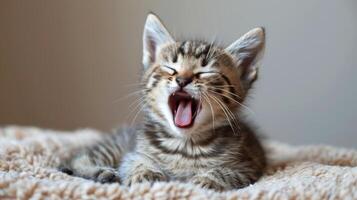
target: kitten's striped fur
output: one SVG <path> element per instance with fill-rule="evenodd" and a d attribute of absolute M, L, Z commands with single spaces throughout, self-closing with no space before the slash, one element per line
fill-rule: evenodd
<path fill-rule="evenodd" d="M 257 72 L 258 62 L 264 49 L 264 30 L 260 28 L 253 29 L 231 45 L 225 49 L 218 46 L 200 41 L 190 41 L 176 42 L 155 15 L 150 14 L 146 22 L 144 32 L 144 47 L 143 58 L 144 74 L 142 80 L 144 86 L 142 99 L 145 116 L 144 121 L 140 127 L 124 129 L 113 135 L 107 136 L 99 143 L 83 151 L 67 163 L 66 169 L 68 173 L 102 182 L 120 181 L 127 185 L 147 181 L 167 181 L 171 180 L 188 181 L 206 188 L 220 190 L 240 188 L 255 182 L 262 174 L 266 164 L 264 152 L 252 129 L 240 119 L 239 111 L 244 107 L 243 102 L 252 84 L 257 78 Z M 200 104 L 191 127 L 180 128 L 175 124 L 168 100 L 171 95 L 180 89 L 178 79 L 184 77 L 191 81 L 182 89 Z"/>

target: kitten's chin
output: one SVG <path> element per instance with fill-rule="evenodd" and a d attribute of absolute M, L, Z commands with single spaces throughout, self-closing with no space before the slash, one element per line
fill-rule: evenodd
<path fill-rule="evenodd" d="M 196 117 L 199 115 L 202 106 L 200 101 L 192 96 L 190 94 L 183 90 L 178 90 L 170 95 L 168 99 L 168 102 L 172 115 L 173 124 L 178 128 L 184 132 L 186 132 L 185 130 L 193 127 L 195 122 Z"/>

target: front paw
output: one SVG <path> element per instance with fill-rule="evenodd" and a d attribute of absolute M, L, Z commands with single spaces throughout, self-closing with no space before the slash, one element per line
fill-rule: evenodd
<path fill-rule="evenodd" d="M 146 171 L 138 172 L 137 172 L 128 177 L 124 182 L 125 185 L 129 186 L 136 183 L 149 182 L 166 181 L 168 180 L 166 175 L 161 172 L 156 172 L 148 170 L 144 170 Z"/>
<path fill-rule="evenodd" d="M 98 168 L 96 172 L 95 172 L 93 177 L 91 178 L 95 181 L 103 183 L 109 183 L 120 182 L 120 179 L 118 174 L 116 170 L 112 168 Z"/>
<path fill-rule="evenodd" d="M 197 185 L 201 187 L 206 189 L 210 189 L 218 191 L 223 191 L 225 189 L 223 185 L 214 180 L 210 179 L 209 177 L 203 176 L 196 176 L 191 179 L 191 181 L 192 183 Z"/>
<path fill-rule="evenodd" d="M 66 174 L 80 177 L 93 180 L 94 181 L 102 183 L 107 183 L 120 182 L 119 176 L 116 170 L 112 168 L 104 167 L 92 167 L 84 168 L 80 171 L 73 169 L 69 167 L 60 167 L 59 170 Z"/>

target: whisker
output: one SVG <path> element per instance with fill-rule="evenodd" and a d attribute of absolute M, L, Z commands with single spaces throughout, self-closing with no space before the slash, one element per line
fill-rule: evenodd
<path fill-rule="evenodd" d="M 138 90 L 125 95 L 125 96 L 120 97 L 114 100 L 113 103 L 117 103 L 117 102 L 130 97 L 133 96 L 138 95 L 136 94 L 145 93 L 143 92 L 150 90 L 148 89 L 140 89 L 142 90 Z"/>
<path fill-rule="evenodd" d="M 240 99 L 242 99 L 242 97 L 241 97 L 237 94 L 236 94 L 224 89 L 221 89 L 224 87 L 221 88 L 213 86 L 208 86 L 208 89 L 212 89 L 210 88 L 220 90 L 230 94 Z"/>
<path fill-rule="evenodd" d="M 127 84 L 123 85 L 123 87 L 127 87 L 136 86 L 143 86 L 146 84 L 142 83 L 129 83 L 131 84 Z"/>
<path fill-rule="evenodd" d="M 231 118 L 225 109 L 218 101 L 213 98 L 212 97 L 213 100 L 217 102 L 217 103 L 224 113 L 226 117 L 227 121 L 229 124 L 231 128 L 235 135 L 235 127 L 234 129 L 233 125 L 231 121 Z"/>
<path fill-rule="evenodd" d="M 209 87 L 215 87 L 224 88 L 231 87 L 235 87 L 235 85 L 231 85 L 225 84 L 227 85 L 213 85 L 215 86 L 210 85 Z"/>
<path fill-rule="evenodd" d="M 228 108 L 229 107 L 225 105 L 221 100 L 214 96 L 211 96 L 218 100 L 230 115 L 233 120 L 234 120 L 236 126 L 237 125 L 239 127 L 237 123 L 236 125 L 236 119 L 237 121 L 236 115 Z"/>
<path fill-rule="evenodd" d="M 214 45 L 213 44 L 215 43 L 216 39 L 217 36 L 215 35 L 211 42 L 209 46 L 209 50 L 206 56 L 206 59 L 211 59 L 212 53 L 213 53 L 212 48 Z"/>
<path fill-rule="evenodd" d="M 218 105 L 222 110 L 223 111 L 230 126 L 234 134 L 236 134 L 236 131 L 234 127 L 236 127 L 237 127 L 237 125 L 235 122 L 235 118 L 232 114 L 220 100 L 213 96 L 209 96 L 208 94 L 208 97 L 213 99 Z M 233 120 L 233 121 L 235 125 L 236 126 L 233 126 L 232 122 L 230 121 Z M 238 127 L 239 128 L 239 125 Z"/>
<path fill-rule="evenodd" d="M 146 99 L 145 97 L 143 98 L 138 99 L 134 102 L 130 104 L 132 105 L 128 106 L 130 107 L 128 108 L 132 110 L 130 111 L 127 118 L 129 118 L 138 108 L 144 104 L 146 104 Z M 135 105 L 135 106 L 133 109 L 132 107 Z"/>
<path fill-rule="evenodd" d="M 215 115 L 213 109 L 213 107 L 209 99 L 204 92 L 203 94 L 202 92 L 202 95 L 209 105 L 210 107 L 212 117 L 213 125 L 213 130 L 215 130 Z"/>
<path fill-rule="evenodd" d="M 217 92 L 213 90 L 208 89 L 210 90 L 209 91 L 221 96 L 231 99 L 231 100 L 241 106 L 247 110 L 252 114 L 255 115 L 254 111 L 245 105 L 239 102 L 231 97 Z"/>
<path fill-rule="evenodd" d="M 140 97 L 136 99 L 131 103 L 129 104 L 129 108 L 131 108 L 134 104 L 139 103 L 145 100 L 146 96 L 141 96 L 143 97 Z"/>
<path fill-rule="evenodd" d="M 131 123 L 131 126 L 133 126 L 134 122 L 135 124 L 136 118 L 137 118 L 139 114 L 143 109 L 146 105 L 146 103 L 143 103 L 139 109 L 136 113 Z"/>

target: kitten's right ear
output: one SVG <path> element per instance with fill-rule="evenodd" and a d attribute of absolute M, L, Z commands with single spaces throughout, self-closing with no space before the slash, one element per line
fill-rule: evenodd
<path fill-rule="evenodd" d="M 143 39 L 143 65 L 145 69 L 149 67 L 153 62 L 154 64 L 159 48 L 164 44 L 171 43 L 175 42 L 174 41 L 170 34 L 157 16 L 151 13 L 147 16 L 147 17 L 144 28 Z"/>

